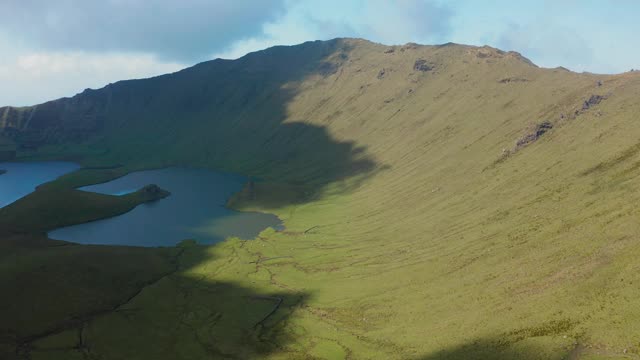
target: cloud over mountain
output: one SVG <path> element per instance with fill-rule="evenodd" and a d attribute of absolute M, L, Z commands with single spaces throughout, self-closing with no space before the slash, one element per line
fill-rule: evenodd
<path fill-rule="evenodd" d="M 215 51 L 220 51 L 236 41 L 259 35 L 265 23 L 275 20 L 285 12 L 285 0 L 236 0 L 232 2 L 223 0 L 195 0 L 186 2 L 170 0 L 126 0 L 87 1 L 65 0 L 56 1 L 34 0 L 7 0 L 0 3 L 0 12 L 4 14 L 0 32 L 28 45 L 51 51 L 126 52 L 149 53 L 166 60 L 192 62 L 202 60 Z"/>

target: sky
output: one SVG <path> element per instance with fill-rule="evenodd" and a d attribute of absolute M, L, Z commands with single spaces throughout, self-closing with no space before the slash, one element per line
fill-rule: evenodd
<path fill-rule="evenodd" d="M 141 78 L 172 72 L 214 58 L 237 58 L 247 53 L 276 45 L 291 45 L 310 40 L 326 40 L 338 37 L 358 37 L 389 45 L 406 43 L 437 44 L 451 42 L 474 45 L 486 45 L 519 52 L 541 67 L 563 66 L 577 72 L 617 73 L 640 67 L 640 46 L 637 38 L 640 33 L 640 1 L 632 0 L 491 0 L 152 0 L 0 0 L 0 12 L 3 16 L 0 31 L 0 105 L 25 106 L 75 94 L 87 88 L 98 88 L 122 79 Z"/>

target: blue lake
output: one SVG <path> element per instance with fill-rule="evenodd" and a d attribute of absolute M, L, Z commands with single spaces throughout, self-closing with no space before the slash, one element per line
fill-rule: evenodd
<path fill-rule="evenodd" d="M 281 222 L 276 216 L 268 214 L 237 212 L 225 207 L 227 199 L 234 193 L 241 190 L 247 178 L 243 176 L 201 169 L 181 168 L 164 168 L 166 169 L 135 172 L 118 179 L 106 183 L 84 187 L 79 190 L 115 195 L 120 195 L 135 191 L 148 184 L 155 184 L 172 193 L 169 197 L 153 202 L 140 205 L 130 212 L 116 217 L 58 229 L 49 233 L 50 238 L 88 244 L 104 244 L 146 246 L 171 246 L 185 239 L 194 239 L 201 243 L 215 243 L 232 236 L 251 240 L 267 227 L 282 228 Z"/>
<path fill-rule="evenodd" d="M 176 167 L 157 170 L 135 172 L 106 183 L 84 187 L 79 190 L 115 195 L 120 195 L 135 191 L 149 184 L 155 184 L 172 193 L 169 197 L 153 202 L 140 205 L 128 213 L 112 218 L 62 228 L 49 232 L 50 238 L 87 244 L 127 245 L 138 246 L 172 246 L 185 239 L 194 239 L 201 243 L 215 243 L 232 236 L 247 239 L 255 238 L 261 231 L 269 227 L 278 229 L 282 228 L 282 223 L 276 216 L 268 214 L 237 212 L 225 207 L 227 199 L 234 193 L 241 190 L 247 178 L 243 176 L 201 169 L 181 168 Z M 0 177 L 0 208 L 32 192 L 35 187 L 79 168 L 76 164 L 64 162 L 44 162 L 40 163 L 0 163 L 0 168 L 8 171 Z"/>
<path fill-rule="evenodd" d="M 73 171 L 79 168 L 78 164 L 67 162 L 35 162 L 15 163 L 7 162 L 5 163 L 0 163 L 0 170 L 6 170 L 6 173 L 0 175 L 0 207 L 3 207 L 34 191 L 36 187 L 44 183 L 54 180 L 60 176 Z"/>

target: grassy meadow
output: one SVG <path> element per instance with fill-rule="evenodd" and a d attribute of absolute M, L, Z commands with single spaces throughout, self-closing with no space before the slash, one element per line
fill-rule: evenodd
<path fill-rule="evenodd" d="M 75 159 L 89 168 L 60 178 L 0 212 L 3 280 L 1 318 L 9 320 L 0 331 L 0 354 L 19 359 L 188 359 L 211 358 L 325 359 L 631 359 L 640 358 L 639 199 L 640 145 L 640 73 L 600 76 L 536 67 L 516 53 L 460 45 L 388 47 L 359 40 L 346 39 L 269 49 L 235 61 L 218 60 L 158 78 L 120 83 L 77 96 L 96 102 L 98 133 L 73 141 L 51 131 L 52 140 L 37 150 L 19 153 L 21 159 Z M 44 231 L 59 226 L 118 214 L 145 200 L 135 197 L 114 197 L 78 192 L 72 188 L 111 179 L 131 171 L 173 165 L 195 166 L 237 172 L 258 178 L 253 189 L 237 193 L 228 203 L 235 209 L 274 213 L 284 220 L 286 231 L 265 230 L 254 240 L 229 239 L 211 247 L 186 239 L 174 248 L 140 248 L 84 246 L 46 240 Z M 516 144 L 546 121 L 550 129 L 522 146 Z M 593 94 L 603 98 L 590 105 Z"/>

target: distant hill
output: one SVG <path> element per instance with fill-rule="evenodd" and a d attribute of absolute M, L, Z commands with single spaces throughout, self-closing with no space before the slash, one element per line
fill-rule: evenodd
<path fill-rule="evenodd" d="M 358 39 L 339 39 L 266 49 L 235 60 L 212 60 L 172 74 L 147 79 L 124 81 L 32 107 L 0 109 L 2 134 L 16 143 L 19 157 L 45 153 L 90 164 L 125 164 L 131 168 L 183 165 L 217 168 L 255 176 L 274 186 L 269 196 L 237 205 L 242 208 L 273 212 L 284 218 L 288 232 L 270 234 L 252 254 L 262 259 L 281 259 L 227 276 L 309 294 L 303 305 L 291 309 L 288 320 L 279 325 L 292 343 L 277 350 L 289 355 L 310 352 L 323 359 L 338 354 L 360 359 L 386 353 L 385 358 L 463 358 L 486 350 L 496 358 L 557 358 L 584 353 L 608 356 L 640 353 L 637 325 L 640 275 L 638 271 L 640 196 L 637 181 L 640 171 L 640 72 L 615 75 L 578 74 L 562 69 L 541 69 L 518 53 L 458 44 L 385 46 Z M 282 197 L 277 187 L 304 189 L 304 196 Z M 106 350 L 111 338 L 96 336 Z M 141 325 L 139 336 L 155 336 Z M 105 334 L 109 323 L 95 333 Z M 140 324 L 153 325 L 142 318 Z"/>

